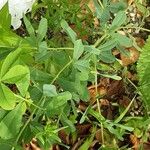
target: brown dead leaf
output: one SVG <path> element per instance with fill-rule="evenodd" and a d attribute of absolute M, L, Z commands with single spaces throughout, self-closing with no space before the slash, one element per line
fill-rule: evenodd
<path fill-rule="evenodd" d="M 41 148 L 40 148 L 35 144 L 31 142 L 30 144 L 32 149 L 33 150 L 41 150 Z"/>
<path fill-rule="evenodd" d="M 99 145 L 100 144 L 98 140 L 94 140 L 91 145 L 89 150 L 95 150 L 96 145 L 98 144 Z M 97 148 L 96 147 L 96 149 L 97 149 Z"/>
<path fill-rule="evenodd" d="M 142 48 L 143 47 L 145 43 L 144 39 L 140 38 L 141 37 L 136 37 L 136 41 L 138 46 Z"/>
<path fill-rule="evenodd" d="M 101 111 L 102 115 L 106 118 L 110 120 L 114 119 L 113 118 L 113 108 L 110 102 L 106 99 L 102 99 L 100 100 L 101 104 L 100 102 Z"/>
<path fill-rule="evenodd" d="M 66 133 L 65 130 L 60 130 L 58 133 L 59 138 L 63 141 L 62 142 L 69 145 L 70 143 L 69 136 L 70 135 Z"/>
<path fill-rule="evenodd" d="M 98 131 L 97 129 L 95 136 L 96 140 L 98 140 L 100 144 L 101 142 L 102 144 L 102 136 L 101 129 L 99 129 Z"/>
<path fill-rule="evenodd" d="M 125 108 L 129 106 L 127 105 L 129 105 L 131 101 L 127 96 L 123 96 L 123 97 L 124 98 L 119 100 L 119 105 Z"/>
<path fill-rule="evenodd" d="M 101 78 L 97 86 L 97 93 L 98 95 L 103 96 L 107 94 L 107 87 L 108 87 L 110 82 L 109 79 L 110 78 Z M 96 100 L 95 97 L 96 99 L 96 90 L 95 85 L 91 85 L 93 86 L 89 86 L 88 88 L 90 95 L 90 104 L 94 104 Z"/>
<path fill-rule="evenodd" d="M 110 104 L 110 102 L 106 99 L 100 99 L 100 105 L 103 106 L 109 106 Z"/>
<path fill-rule="evenodd" d="M 85 102 L 80 101 L 79 104 L 78 109 L 82 111 L 85 111 L 88 106 Z"/>
<path fill-rule="evenodd" d="M 136 48 L 132 47 L 125 50 L 128 50 L 130 52 L 130 56 L 125 56 L 124 54 L 120 54 L 120 58 L 122 62 L 123 67 L 124 66 L 127 66 L 134 63 L 138 60 L 140 53 Z M 136 37 L 136 41 L 138 46 L 142 48 L 143 47 L 145 42 L 142 38 L 138 37 Z"/>
<path fill-rule="evenodd" d="M 31 142 L 29 143 L 31 144 L 24 144 L 23 146 L 24 150 L 42 150 L 42 149 L 38 147 L 38 144 L 36 139 L 34 137 Z"/>
<path fill-rule="evenodd" d="M 78 135 L 78 137 L 84 137 L 89 134 L 89 131 L 92 126 L 91 124 L 78 124 L 76 127 Z"/>
<path fill-rule="evenodd" d="M 122 63 L 123 66 L 127 66 L 134 63 L 138 60 L 140 54 L 138 50 L 135 48 L 134 47 L 126 49 L 130 52 L 130 56 L 125 56 L 124 54 L 120 54 L 120 56 Z"/>
<path fill-rule="evenodd" d="M 122 97 L 125 92 L 125 89 L 124 84 L 122 80 L 118 81 L 116 80 L 112 80 L 112 81 L 109 86 L 107 90 L 107 95 L 105 96 L 109 98 L 107 99 L 114 99 Z"/>
<path fill-rule="evenodd" d="M 52 148 L 48 149 L 51 150 L 61 150 L 59 146 L 60 145 L 53 145 Z"/>
<path fill-rule="evenodd" d="M 79 146 L 80 147 L 84 140 L 84 138 L 80 139 L 80 137 L 76 143 L 75 143 L 71 149 L 72 150 L 78 150 Z"/>
<path fill-rule="evenodd" d="M 150 150 L 150 143 L 144 143 L 143 146 L 143 150 Z"/>
<path fill-rule="evenodd" d="M 133 145 L 133 147 L 131 147 L 135 150 L 138 150 L 139 148 L 140 141 L 134 134 L 130 134 L 130 138 L 131 142 Z"/>
<path fill-rule="evenodd" d="M 127 71 L 124 75 L 124 76 L 132 81 L 137 81 L 138 79 L 137 74 L 134 73 L 133 75 L 130 71 Z"/>
<path fill-rule="evenodd" d="M 96 92 L 95 85 L 93 88 L 89 87 L 88 90 L 89 88 L 90 98 L 90 104 L 94 104 L 96 100 L 95 97 L 96 99 Z M 97 93 L 98 91 L 97 95 L 98 93 L 101 97 L 102 96 L 106 95 L 107 91 L 107 89 L 106 88 L 102 86 L 98 86 L 97 89 Z"/>

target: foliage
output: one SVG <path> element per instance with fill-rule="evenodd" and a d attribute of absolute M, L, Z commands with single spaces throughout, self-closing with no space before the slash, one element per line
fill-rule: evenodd
<path fill-rule="evenodd" d="M 127 107 L 116 116 L 114 120 L 109 120 L 102 115 L 100 110 L 96 110 L 90 105 L 86 108 L 85 112 L 79 112 L 77 106 L 81 101 L 89 103 L 90 97 L 88 86 L 89 83 L 94 84 L 96 93 L 94 98 L 98 101 L 98 98 L 101 97 L 97 91 L 98 80 L 101 76 L 115 80 L 123 80 L 118 72 L 117 68 L 114 64 L 119 62 L 113 53 L 114 49 L 118 49 L 120 54 L 127 55 L 130 53 L 125 49 L 135 45 L 128 34 L 123 35 L 119 32 L 129 24 L 126 13 L 127 6 L 125 2 L 116 2 L 115 4 L 108 0 L 103 0 L 103 3 L 94 0 L 94 5 L 96 9 L 95 15 L 91 16 L 91 20 L 95 20 L 95 16 L 100 20 L 99 34 L 93 35 L 94 24 L 87 24 L 88 18 L 81 12 L 80 1 L 64 0 L 52 1 L 43 0 L 34 4 L 32 13 L 24 16 L 22 26 L 20 30 L 25 32 L 23 37 L 18 35 L 10 29 L 10 18 L 7 7 L 0 11 L 0 17 L 2 17 L 5 23 L 0 21 L 0 108 L 0 149 L 16 149 L 23 144 L 28 143 L 35 137 L 41 147 L 46 150 L 54 144 L 59 144 L 69 149 L 69 147 L 63 143 L 58 135 L 59 131 L 65 130 L 66 134 L 74 136 L 77 131 L 76 125 L 90 121 L 91 116 L 94 120 L 92 126 L 92 135 L 86 138 L 84 142 L 78 149 L 88 149 L 93 140 L 96 133 L 96 129 L 100 128 L 102 137 L 101 148 L 105 149 L 110 146 L 115 149 L 120 147 L 116 144 L 124 140 L 124 135 L 135 131 L 136 127 L 132 126 L 132 122 L 125 117 L 133 102 L 134 97 Z M 149 39 L 144 48 L 138 64 L 138 69 L 142 94 L 146 96 L 144 90 L 149 88 L 144 83 L 149 83 L 148 75 L 148 62 L 147 55 Z M 90 42 L 81 36 L 85 34 L 82 25 L 83 21 L 87 26 L 87 30 L 94 40 Z M 99 73 L 100 69 L 99 64 L 104 64 L 113 65 L 114 69 L 110 73 L 104 69 Z M 109 146 L 107 137 L 115 139 Z M 87 12 L 87 17 L 91 12 L 86 4 Z M 141 67 L 147 65 L 146 71 Z M 75 30 L 72 29 L 72 24 L 75 24 Z M 121 68 L 120 63 L 118 68 Z M 147 98 L 145 101 L 148 102 Z M 80 36 L 80 31 L 82 31 Z"/>
<path fill-rule="evenodd" d="M 150 63 L 149 59 L 149 55 L 150 41 L 150 37 L 149 37 L 146 42 L 143 48 L 142 47 L 142 52 L 139 59 L 138 63 L 137 68 L 139 79 L 139 86 L 140 84 L 139 90 L 141 91 L 143 99 L 146 105 L 145 105 L 149 110 L 150 106 L 150 101 L 149 86 L 150 82 L 149 75 L 150 75 L 149 68 L 150 65 L 148 64 Z"/>

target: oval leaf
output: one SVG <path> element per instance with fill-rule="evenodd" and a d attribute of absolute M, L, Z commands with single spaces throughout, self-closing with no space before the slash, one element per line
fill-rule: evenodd
<path fill-rule="evenodd" d="M 82 54 L 84 50 L 84 47 L 81 40 L 77 40 L 76 42 L 75 40 L 74 47 L 73 59 L 78 60 L 79 58 Z"/>
<path fill-rule="evenodd" d="M 116 15 L 114 19 L 110 28 L 110 30 L 114 30 L 119 27 L 126 22 L 126 17 L 127 19 L 125 11 L 119 11 Z"/>
<path fill-rule="evenodd" d="M 12 67 L 17 60 L 20 54 L 21 50 L 22 49 L 19 49 L 15 50 L 16 51 L 10 53 L 6 58 L 3 63 L 1 70 L 0 78 L 1 76 L 1 78 L 11 69 L 9 68 L 13 68 Z"/>
<path fill-rule="evenodd" d="M 10 83 L 13 84 L 20 81 L 21 80 L 28 74 L 29 74 L 29 70 L 28 67 L 20 65 L 15 65 L 17 66 L 12 67 L 2 78 L 1 80 L 6 83 Z"/>
<path fill-rule="evenodd" d="M 13 93 L 8 87 L 1 83 L 0 86 L 0 105 L 3 109 L 8 110 L 10 110 L 14 108 L 16 101 L 15 97 Z"/>
<path fill-rule="evenodd" d="M 3 119 L 0 123 L 0 134 L 1 132 L 0 137 L 3 139 L 9 139 L 15 137 L 17 133 L 18 133 L 20 128 L 22 124 L 21 122 L 22 120 L 22 116 L 24 113 L 26 109 L 26 107 L 25 103 L 21 103 L 17 105 L 15 109 L 9 112 Z"/>

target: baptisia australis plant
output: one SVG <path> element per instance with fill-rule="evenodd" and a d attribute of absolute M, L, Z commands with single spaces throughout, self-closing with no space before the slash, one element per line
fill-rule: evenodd
<path fill-rule="evenodd" d="M 21 18 L 23 18 L 23 15 L 30 11 L 31 11 L 32 6 L 35 1 L 36 0 L 0 0 L 0 10 L 2 9 L 4 5 L 8 2 L 9 12 L 11 16 L 11 24 L 15 30 L 16 29 L 19 28 L 21 25 Z"/>

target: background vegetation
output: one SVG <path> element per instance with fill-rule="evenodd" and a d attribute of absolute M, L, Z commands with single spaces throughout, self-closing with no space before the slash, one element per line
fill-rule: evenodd
<path fill-rule="evenodd" d="M 10 23 L 11 19 L 9 14 L 7 4 L 0 12 L 0 111 L 0 149 L 6 150 L 35 149 L 40 148 L 44 150 L 53 149 L 61 149 L 84 150 L 93 149 L 112 150 L 149 149 L 150 145 L 149 140 L 149 127 L 150 121 L 149 117 L 150 99 L 149 84 L 150 86 L 149 70 L 150 64 L 149 57 L 150 53 L 149 22 L 149 2 L 140 0 L 132 1 L 127 1 L 95 0 L 91 1 L 85 0 L 81 1 L 65 0 L 42 0 L 35 2 L 31 12 L 24 16 L 21 27 L 16 30 L 12 30 Z"/>

